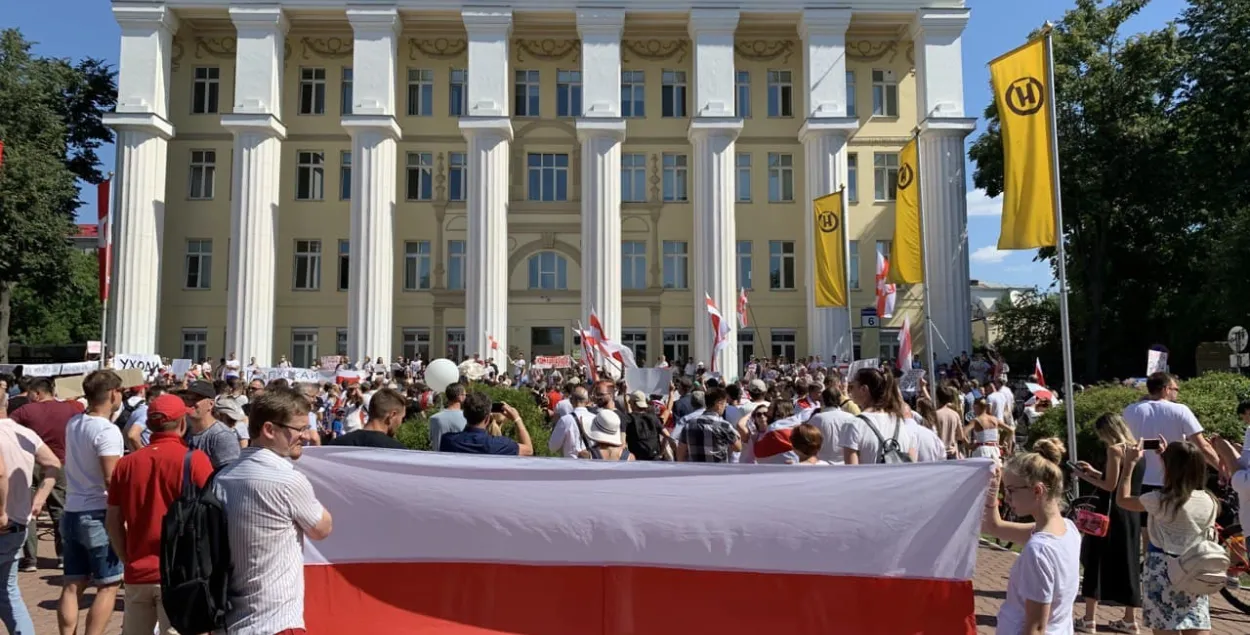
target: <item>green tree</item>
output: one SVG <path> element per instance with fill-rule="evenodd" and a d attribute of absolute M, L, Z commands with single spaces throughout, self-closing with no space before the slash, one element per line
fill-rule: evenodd
<path fill-rule="evenodd" d="M 24 297 L 44 302 L 50 297 L 59 297 L 63 290 L 83 287 L 75 282 L 74 255 L 68 239 L 74 229 L 73 216 L 79 204 L 76 178 L 92 183 L 102 180 L 96 149 L 113 138 L 100 119 L 116 103 L 114 76 L 104 63 L 90 58 L 74 65 L 68 60 L 32 56 L 31 45 L 16 29 L 0 30 L 0 140 L 5 141 L 4 164 L 0 168 L 0 262 L 0 361 L 7 361 L 15 295 L 19 285 L 28 292 Z M 82 326 L 74 324 L 21 324 L 17 330 L 24 333 L 79 335 Z M 54 311 L 42 318 L 69 317 L 72 312 Z"/>
<path fill-rule="evenodd" d="M 41 293 L 31 286 L 20 285 L 15 288 L 12 303 L 12 339 L 29 346 L 60 345 L 100 339 L 101 305 L 98 294 L 98 260 L 94 254 L 72 249 L 69 254 L 67 277 L 63 278 L 66 282 L 51 289 L 49 293 Z"/>
<path fill-rule="evenodd" d="M 1026 374 L 1030 372 L 1036 359 L 1040 360 L 1046 372 L 1048 383 L 1053 386 L 1061 385 L 1062 354 L 1060 340 L 1058 296 L 1028 291 L 1013 302 L 1006 297 L 998 302 L 990 320 L 999 337 L 996 347 L 1010 367 Z"/>

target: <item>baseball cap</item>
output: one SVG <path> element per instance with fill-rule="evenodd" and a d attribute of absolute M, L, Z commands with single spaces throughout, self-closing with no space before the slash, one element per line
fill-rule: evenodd
<path fill-rule="evenodd" d="M 215 399 L 217 395 L 216 391 L 211 383 L 202 380 L 191 383 L 186 392 L 202 399 Z"/>
<path fill-rule="evenodd" d="M 754 379 L 749 382 L 748 387 L 748 391 L 754 391 L 762 393 L 767 391 L 767 386 L 762 380 L 758 379 Z"/>
<path fill-rule="evenodd" d="M 247 419 L 239 403 L 234 399 L 217 399 L 214 410 L 219 416 L 227 418 L 234 422 L 240 422 Z"/>
<path fill-rule="evenodd" d="M 173 394 L 166 393 L 158 396 L 148 403 L 147 418 L 148 423 L 161 423 L 176 420 L 190 413 L 191 409 L 187 407 L 181 398 Z"/>
<path fill-rule="evenodd" d="M 646 408 L 650 405 L 646 394 L 642 390 L 637 390 L 630 393 L 630 400 L 632 401 L 633 405 L 639 408 Z"/>

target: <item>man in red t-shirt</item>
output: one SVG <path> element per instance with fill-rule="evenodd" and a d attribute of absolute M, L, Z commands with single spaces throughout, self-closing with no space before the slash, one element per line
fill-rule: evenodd
<path fill-rule="evenodd" d="M 19 424 L 34 431 L 62 463 L 65 464 L 66 430 L 68 420 L 84 412 L 84 406 L 76 400 L 58 401 L 54 396 L 54 385 L 49 378 L 38 377 L 30 380 L 27 386 L 28 402 L 10 411 L 9 417 Z M 45 508 L 52 520 L 55 540 L 55 550 L 59 559 L 62 549 L 60 522 L 65 505 L 66 491 L 65 470 L 60 470 L 52 494 L 48 496 Z M 29 531 L 19 566 L 19 571 L 30 572 L 36 571 L 37 532 Z M 43 480 L 42 468 L 36 466 L 33 480 L 32 493 Z"/>
<path fill-rule="evenodd" d="M 106 526 L 112 548 L 124 565 L 126 592 L 123 635 L 140 634 L 149 635 L 159 622 L 161 634 L 172 632 L 161 601 L 159 560 L 162 522 L 169 505 L 182 493 L 184 462 L 188 449 L 183 439 L 186 431 L 186 415 L 191 411 L 179 396 L 163 394 L 148 402 L 147 424 L 151 433 L 150 444 L 120 459 L 116 465 L 108 491 Z M 209 457 L 201 450 L 192 450 L 190 464 L 191 480 L 198 487 L 203 487 L 213 470 Z"/>

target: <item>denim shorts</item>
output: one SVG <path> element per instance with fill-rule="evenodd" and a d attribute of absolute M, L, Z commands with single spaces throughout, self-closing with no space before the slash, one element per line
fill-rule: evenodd
<path fill-rule="evenodd" d="M 108 585 L 122 581 L 124 570 L 123 564 L 111 548 L 105 527 L 105 510 L 80 512 L 65 512 L 61 519 L 60 528 L 63 544 L 64 570 L 63 578 L 67 580 L 89 580 L 98 585 Z"/>

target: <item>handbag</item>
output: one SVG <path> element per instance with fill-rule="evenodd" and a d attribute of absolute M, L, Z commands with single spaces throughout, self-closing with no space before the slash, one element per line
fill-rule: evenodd
<path fill-rule="evenodd" d="M 1106 536 L 1109 530 L 1110 522 L 1109 514 L 1117 491 L 1119 487 L 1122 476 L 1117 478 L 1116 484 L 1109 494 L 1106 513 L 1100 513 L 1094 509 L 1094 505 L 1087 503 L 1075 505 L 1076 515 L 1074 522 L 1079 531 L 1083 534 L 1101 538 Z"/>

